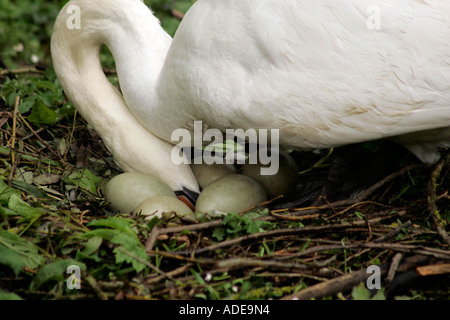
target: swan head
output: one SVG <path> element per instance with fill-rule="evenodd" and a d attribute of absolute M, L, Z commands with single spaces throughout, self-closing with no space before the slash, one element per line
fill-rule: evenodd
<path fill-rule="evenodd" d="M 137 172 L 146 174 L 157 177 L 170 187 L 180 199 L 192 209 L 195 205 L 198 196 L 200 192 L 200 188 L 191 168 L 187 161 L 183 163 L 177 163 L 171 158 L 172 152 L 175 146 L 157 137 L 147 130 L 128 112 L 124 117 L 123 122 L 114 129 L 115 133 L 104 134 L 103 141 L 112 154 L 115 162 L 124 172 Z M 96 130 L 102 132 L 107 132 L 113 128 L 109 127 L 104 127 L 102 123 L 96 122 Z"/>

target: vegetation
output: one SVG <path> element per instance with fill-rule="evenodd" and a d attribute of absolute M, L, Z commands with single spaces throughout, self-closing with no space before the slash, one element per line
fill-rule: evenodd
<path fill-rule="evenodd" d="M 256 210 L 240 213 L 232 213 L 223 219 L 200 218 L 199 224 L 174 225 L 174 221 L 153 220 L 109 210 L 102 193 L 102 184 L 120 171 L 97 135 L 76 112 L 60 86 L 51 65 L 49 42 L 54 19 L 65 1 L 0 0 L 0 293 L 0 299 L 277 299 L 285 298 L 318 299 L 449 299 L 450 286 L 449 273 L 450 255 L 448 237 L 445 231 L 450 220 L 449 181 L 450 168 L 447 155 L 437 166 L 427 166 L 406 155 L 402 166 L 380 182 L 367 188 L 356 197 L 313 207 L 301 207 L 289 210 Z M 195 0 L 147 0 L 168 32 L 173 35 L 179 22 L 179 12 L 185 12 Z M 300 169 L 309 173 L 323 173 L 328 163 L 325 150 L 318 153 L 295 152 Z M 379 266 L 382 277 L 382 288 L 371 292 L 367 288 L 367 268 L 372 265 Z M 112 59 L 106 49 L 102 54 L 103 64 L 113 83 L 117 82 Z M 79 267 L 81 283 L 72 281 L 77 273 L 66 272 L 71 265 Z M 414 275 L 414 282 L 408 281 L 407 274 Z"/>

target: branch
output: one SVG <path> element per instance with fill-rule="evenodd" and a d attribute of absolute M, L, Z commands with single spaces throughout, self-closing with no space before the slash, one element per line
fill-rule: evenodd
<path fill-rule="evenodd" d="M 439 177 L 443 167 L 449 160 L 449 154 L 440 160 L 434 167 L 429 181 L 428 188 L 428 197 L 427 195 L 428 203 L 428 209 L 432 216 L 437 231 L 439 235 L 440 235 L 444 242 L 450 245 L 450 238 L 448 234 L 445 229 L 446 222 L 440 215 L 436 205 L 437 195 L 436 197 L 437 181 Z"/>

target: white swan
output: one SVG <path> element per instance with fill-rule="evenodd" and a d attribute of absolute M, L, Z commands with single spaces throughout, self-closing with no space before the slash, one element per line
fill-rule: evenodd
<path fill-rule="evenodd" d="M 228 128 L 280 129 L 280 144 L 301 148 L 326 148 L 382 138 L 391 138 L 403 144 L 424 161 L 432 162 L 438 159 L 438 147 L 450 147 L 450 2 L 437 0 L 418 1 L 412 0 L 198 0 L 187 13 L 172 41 L 146 6 L 140 0 L 71 0 L 62 10 L 55 23 L 51 47 L 54 67 L 65 91 L 85 119 L 97 130 L 119 165 L 126 171 L 142 171 L 158 176 L 175 190 L 189 189 L 198 192 L 197 184 L 188 165 L 174 165 L 170 158 L 172 131 L 181 128 L 192 130 L 194 120 L 202 121 L 205 126 L 224 130 Z M 108 82 L 101 69 L 98 53 L 102 43 L 109 47 L 115 59 L 123 97 Z M 81 28 L 69 29 L 67 23 L 74 13 L 66 10 L 74 4 L 81 11 Z"/>

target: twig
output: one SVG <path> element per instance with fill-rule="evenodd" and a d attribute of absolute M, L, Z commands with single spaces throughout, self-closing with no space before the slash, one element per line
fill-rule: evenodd
<path fill-rule="evenodd" d="M 438 275 L 443 274 L 450 273 L 450 264 L 445 264 L 442 263 L 438 264 L 424 266 L 421 266 L 416 268 L 417 273 L 421 276 Z"/>
<path fill-rule="evenodd" d="M 21 158 L 21 154 L 19 153 L 15 159 L 15 160 L 11 167 L 10 172 L 8 179 L 8 186 L 12 186 L 14 175 L 17 167 L 19 163 Z"/>
<path fill-rule="evenodd" d="M 327 251 L 349 249 L 358 249 L 362 248 L 373 249 L 385 249 L 405 253 L 412 253 L 420 254 L 426 256 L 432 256 L 441 259 L 450 260 L 450 252 L 447 250 L 443 250 L 414 245 L 410 245 L 394 243 L 378 243 L 358 242 L 350 243 L 346 242 L 345 245 L 340 244 L 324 245 L 317 246 L 308 248 L 299 253 L 293 254 L 288 257 L 282 257 L 283 259 L 287 258 L 300 257 L 323 251 Z"/>
<path fill-rule="evenodd" d="M 401 261 L 403 257 L 403 254 L 401 253 L 397 253 L 392 260 L 392 262 L 387 275 L 386 280 L 389 286 L 391 284 L 394 279 L 396 273 Z"/>
<path fill-rule="evenodd" d="M 127 255 L 143 264 L 148 267 L 154 271 L 167 278 L 173 281 L 174 279 L 169 275 L 152 264 L 129 252 L 125 250 L 120 247 L 118 247 L 117 250 Z"/>
<path fill-rule="evenodd" d="M 370 275 L 365 268 L 356 272 L 354 272 L 337 277 L 331 280 L 320 283 L 307 288 L 296 293 L 282 298 L 282 300 L 308 300 L 314 298 L 320 298 L 326 296 L 334 295 L 340 292 L 346 291 L 350 290 L 361 282 L 365 282 Z M 387 265 L 381 265 L 380 271 L 382 277 L 387 271 Z"/>
<path fill-rule="evenodd" d="M 108 295 L 104 292 L 102 290 L 98 284 L 97 283 L 94 277 L 88 274 L 85 277 L 86 282 L 88 283 L 97 295 L 97 297 L 101 300 L 108 300 Z"/>
<path fill-rule="evenodd" d="M 275 235 L 298 234 L 309 232 L 315 232 L 332 231 L 344 229 L 353 227 L 362 226 L 366 226 L 367 222 L 364 220 L 352 222 L 339 224 L 328 225 L 314 226 L 309 226 L 296 228 L 292 228 L 272 230 L 251 234 L 218 243 L 195 251 L 194 253 L 198 254 L 210 251 L 214 251 L 218 249 L 230 246 L 236 245 L 249 240 L 253 240 L 266 237 L 270 237 Z M 372 219 L 368 219 L 370 223 L 377 223 L 382 220 L 392 218 L 390 215 L 386 217 L 380 217 Z M 181 251 L 176 254 L 190 255 L 192 253 L 189 251 Z"/>
<path fill-rule="evenodd" d="M 18 116 L 20 119 L 27 127 L 36 137 L 49 151 L 61 161 L 64 166 L 67 165 L 66 161 L 62 158 L 60 154 L 54 151 L 47 142 L 42 139 L 37 133 L 23 117 L 19 114 L 18 115 Z"/>
<path fill-rule="evenodd" d="M 145 250 L 148 251 L 152 250 L 155 243 L 157 239 L 160 234 L 159 232 L 159 228 L 156 226 L 154 226 L 146 242 L 145 246 Z"/>
<path fill-rule="evenodd" d="M 166 275 L 173 277 L 177 276 L 177 275 L 185 273 L 186 271 L 190 269 L 193 265 L 192 263 L 187 263 L 187 264 L 176 269 L 165 273 L 168 274 Z M 161 275 L 159 276 L 158 276 L 145 280 L 145 284 L 148 285 L 155 284 L 165 279 L 166 279 L 166 277 Z"/>
<path fill-rule="evenodd" d="M 284 220 L 295 221 L 302 221 L 308 219 L 314 219 L 319 217 L 321 215 L 317 214 L 301 215 L 300 216 L 286 215 L 279 214 L 272 211 L 271 214 L 273 217 Z"/>
<path fill-rule="evenodd" d="M 170 10 L 172 15 L 179 20 L 182 20 L 184 17 L 184 13 L 175 9 L 172 9 Z"/>
<path fill-rule="evenodd" d="M 406 166 L 399 170 L 389 175 L 373 185 L 362 192 L 356 197 L 354 201 L 358 202 L 368 198 L 369 196 L 386 183 L 391 181 L 397 177 L 409 171 L 420 168 L 429 167 L 428 165 L 420 164 L 413 164 L 415 165 L 410 165 Z"/>
<path fill-rule="evenodd" d="M 176 253 L 175 252 L 171 253 L 163 251 L 153 250 L 148 250 L 147 252 L 150 256 L 154 256 L 159 255 L 164 257 L 173 259 L 178 260 L 185 261 L 193 263 L 202 264 L 215 264 L 216 262 L 215 260 L 211 259 L 203 259 L 189 258 Z"/>
<path fill-rule="evenodd" d="M 294 294 L 283 297 L 282 300 L 291 300 L 295 299 L 302 300 L 308 300 L 314 298 L 319 298 L 334 295 L 338 293 L 350 290 L 359 283 L 367 281 L 367 279 L 371 274 L 365 269 L 363 269 L 358 271 L 340 276 L 328 281 L 317 284 L 300 291 Z M 420 261 L 425 260 L 421 256 L 419 260 L 417 256 L 413 256 L 405 259 L 399 268 L 405 271 L 417 265 Z M 388 264 L 380 265 L 380 275 L 383 276 L 388 272 Z"/>
<path fill-rule="evenodd" d="M 280 195 L 274 198 L 260 203 L 256 205 L 246 209 L 240 212 L 239 211 L 239 215 L 242 215 L 247 212 L 253 210 L 257 208 L 266 206 L 279 199 L 283 198 L 283 195 Z"/>
<path fill-rule="evenodd" d="M 449 160 L 449 155 L 445 156 L 434 167 L 429 181 L 428 190 L 428 209 L 431 214 L 437 231 L 439 235 L 440 235 L 444 242 L 450 245 L 450 238 L 448 234 L 445 229 L 446 222 L 440 215 L 436 205 L 436 201 L 437 197 L 436 194 L 437 184 L 437 180 L 444 166 Z"/>
<path fill-rule="evenodd" d="M 20 100 L 20 96 L 16 96 L 14 106 L 13 120 L 11 144 L 11 150 L 10 148 L 11 154 L 11 160 L 12 164 L 15 164 L 15 147 L 16 135 L 17 117 Z"/>
<path fill-rule="evenodd" d="M 223 220 L 216 220 L 204 223 L 194 224 L 183 226 L 171 227 L 162 229 L 154 227 L 149 237 L 146 242 L 145 248 L 147 251 L 151 251 L 159 235 L 175 233 L 178 233 L 186 231 L 197 231 L 215 227 L 222 225 Z"/>
<path fill-rule="evenodd" d="M 386 241 L 386 240 L 391 238 L 398 234 L 401 230 L 409 227 L 412 225 L 411 221 L 408 220 L 408 221 L 395 229 L 378 238 L 373 241 L 374 243 L 378 243 Z"/>
<path fill-rule="evenodd" d="M 34 67 L 23 67 L 25 68 L 21 68 L 12 70 L 0 70 L 0 76 L 6 75 L 9 74 L 18 74 L 29 73 L 33 73 L 44 74 L 45 72 Z"/>
<path fill-rule="evenodd" d="M 300 270 L 306 270 L 312 267 L 304 264 L 292 263 L 286 263 L 268 260 L 269 261 L 252 259 L 240 258 L 236 258 L 234 259 L 230 259 L 219 261 L 215 264 L 219 268 L 224 268 L 228 269 L 237 268 L 256 267 L 260 267 L 266 269 L 278 269 L 287 271 Z"/>

